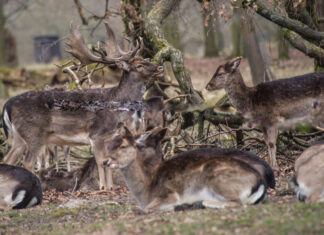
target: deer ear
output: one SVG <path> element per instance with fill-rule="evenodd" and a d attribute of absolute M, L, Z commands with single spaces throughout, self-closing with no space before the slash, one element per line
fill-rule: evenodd
<path fill-rule="evenodd" d="M 130 70 L 130 65 L 124 61 L 116 61 L 115 63 L 118 68 L 124 71 L 125 71 L 129 72 Z"/>
<path fill-rule="evenodd" d="M 160 141 L 163 139 L 166 134 L 166 133 L 168 129 L 169 128 L 157 128 L 153 129 L 153 130 L 150 138 L 151 140 L 151 138 L 154 139 L 159 142 Z"/>
<path fill-rule="evenodd" d="M 238 67 L 240 64 L 242 58 L 240 57 L 236 57 L 238 58 L 233 58 L 235 59 L 231 60 L 230 64 L 232 69 L 233 70 L 237 68 L 238 68 Z"/>
<path fill-rule="evenodd" d="M 156 146 L 164 137 L 168 129 L 167 128 L 163 128 L 157 127 L 159 128 L 156 128 L 151 131 L 145 133 L 140 136 L 136 141 L 138 143 L 143 143 L 148 146 Z"/>
<path fill-rule="evenodd" d="M 238 68 L 238 67 L 240 64 L 242 58 L 241 57 L 237 57 L 233 59 L 225 64 L 224 69 L 227 72 L 231 72 Z"/>

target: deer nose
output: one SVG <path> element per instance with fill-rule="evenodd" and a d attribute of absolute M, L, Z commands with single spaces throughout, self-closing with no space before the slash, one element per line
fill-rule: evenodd
<path fill-rule="evenodd" d="M 102 166 L 108 166 L 109 168 L 110 163 L 109 159 L 105 161 L 104 160 L 102 164 L 104 165 Z"/>
<path fill-rule="evenodd" d="M 160 72 L 163 72 L 164 70 L 163 66 L 158 66 L 157 70 Z"/>

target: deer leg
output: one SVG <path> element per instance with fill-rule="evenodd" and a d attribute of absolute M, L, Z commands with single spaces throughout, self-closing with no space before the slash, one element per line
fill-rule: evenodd
<path fill-rule="evenodd" d="M 42 168 L 42 156 L 40 155 L 38 156 L 37 157 L 37 162 L 36 171 L 40 171 Z"/>
<path fill-rule="evenodd" d="M 268 152 L 270 161 L 270 165 L 275 171 L 279 171 L 279 167 L 277 163 L 276 156 L 276 142 L 278 134 L 278 131 L 276 127 L 272 126 L 273 127 L 263 128 L 265 140 L 268 148 Z"/>
<path fill-rule="evenodd" d="M 112 169 L 106 167 L 104 168 L 105 170 L 105 175 L 108 189 L 113 189 L 114 187 L 114 185 L 112 177 Z"/>
<path fill-rule="evenodd" d="M 111 173 L 110 174 L 108 170 L 107 172 L 108 174 L 106 175 L 105 167 L 103 166 L 104 156 L 105 155 L 103 150 L 104 148 L 104 141 L 102 140 L 97 140 L 91 146 L 95 157 L 98 168 L 99 176 L 99 182 L 100 190 L 108 190 L 108 188 L 112 188 L 113 186 L 112 182 L 110 182 L 112 184 L 108 185 L 107 184 L 107 179 Z"/>
<path fill-rule="evenodd" d="M 43 147 L 42 145 L 38 145 L 34 146 L 30 145 L 29 146 L 27 153 L 23 162 L 24 167 L 32 172 L 34 172 L 34 168 L 35 162 Z"/>
<path fill-rule="evenodd" d="M 228 202 L 211 201 L 209 200 L 203 200 L 201 204 L 207 208 L 211 208 L 218 209 L 228 207 L 234 207 L 239 205 L 239 203 L 230 201 Z"/>
<path fill-rule="evenodd" d="M 64 154 L 67 166 L 67 171 L 69 172 L 71 171 L 70 158 L 70 147 L 65 145 L 64 147 L 63 145 Z"/>
<path fill-rule="evenodd" d="M 10 150 L 7 154 L 3 160 L 3 162 L 10 165 L 14 165 L 18 163 L 19 158 L 22 158 L 24 153 L 26 149 L 26 145 L 24 141 L 20 136 L 16 135 L 14 135 L 13 138 L 13 142 L 12 146 Z"/>

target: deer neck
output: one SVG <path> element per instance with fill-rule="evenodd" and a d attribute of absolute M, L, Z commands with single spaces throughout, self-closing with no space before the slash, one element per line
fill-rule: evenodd
<path fill-rule="evenodd" d="M 150 201 L 149 197 L 149 193 L 150 175 L 147 173 L 150 171 L 146 171 L 144 166 L 140 161 L 136 159 L 131 164 L 126 167 L 121 169 L 121 171 L 123 175 L 126 182 L 127 186 L 129 189 L 133 194 L 139 203 L 142 208 L 146 208 L 145 207 Z"/>
<path fill-rule="evenodd" d="M 141 100 L 143 96 L 146 91 L 146 86 L 144 82 L 142 80 L 138 73 L 132 72 L 124 72 L 120 81 L 118 88 L 118 92 L 117 96 L 120 96 L 129 101 L 136 101 Z"/>
<path fill-rule="evenodd" d="M 250 98 L 251 88 L 247 87 L 244 82 L 243 78 L 239 70 L 237 68 L 236 71 L 231 74 L 229 78 L 231 78 L 226 80 L 225 89 L 231 104 L 239 111 L 243 113 L 249 112 L 250 108 L 250 103 L 251 105 Z"/>

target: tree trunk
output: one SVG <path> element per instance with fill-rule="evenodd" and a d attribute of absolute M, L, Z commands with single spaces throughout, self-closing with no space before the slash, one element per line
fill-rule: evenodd
<path fill-rule="evenodd" d="M 324 0 L 317 0 L 315 4 L 316 4 L 316 10 L 317 8 L 316 16 L 318 28 L 320 32 L 324 32 Z M 321 63 L 315 60 L 315 71 L 320 72 L 324 72 L 324 63 L 321 64 Z"/>
<path fill-rule="evenodd" d="M 0 67 L 3 66 L 5 66 L 5 23 L 4 6 L 4 1 L 2 0 L 0 0 Z"/>
<path fill-rule="evenodd" d="M 178 26 L 177 17 L 173 14 L 171 14 L 168 18 L 167 22 L 163 25 L 163 30 L 165 34 L 166 40 L 173 46 L 177 49 L 180 49 L 181 51 L 181 43 Z"/>
<path fill-rule="evenodd" d="M 284 60 L 289 59 L 289 45 L 288 41 L 284 38 L 284 34 L 282 30 L 278 27 L 276 34 L 277 45 L 278 55 L 278 59 L 280 60 Z"/>
<path fill-rule="evenodd" d="M 231 57 L 243 56 L 242 38 L 241 35 L 241 25 L 240 20 L 241 22 L 242 9 L 235 8 L 233 11 L 233 15 L 231 27 L 232 37 L 232 43 L 233 47 Z"/>
<path fill-rule="evenodd" d="M 269 57 L 263 36 L 257 29 L 255 26 L 255 23 L 252 16 L 246 13 L 246 21 L 243 25 L 244 35 L 244 53 L 248 59 L 251 70 L 253 84 L 256 85 L 260 83 L 270 81 L 275 79 L 275 78 L 272 72 L 270 61 L 270 57 Z"/>
<path fill-rule="evenodd" d="M 189 73 L 185 70 L 183 58 L 181 51 L 173 47 L 165 38 L 164 33 L 162 29 L 162 24 L 165 19 L 180 2 L 182 0 L 161 0 L 157 3 L 156 3 L 149 13 L 144 23 L 144 35 L 155 56 L 153 58 L 153 62 L 156 62 L 158 64 L 163 64 L 164 61 L 170 61 L 181 92 L 183 94 L 187 94 L 187 100 L 189 104 L 194 105 L 200 105 L 204 103 L 202 98 L 197 91 L 193 89 Z"/>
<path fill-rule="evenodd" d="M 205 39 L 204 42 L 205 47 L 204 56 L 207 57 L 211 57 L 218 56 L 219 52 L 217 42 L 215 38 L 215 35 L 213 27 L 212 22 L 208 22 L 208 26 L 206 26 L 204 22 L 206 16 L 207 15 L 203 14 L 204 39 Z"/>

